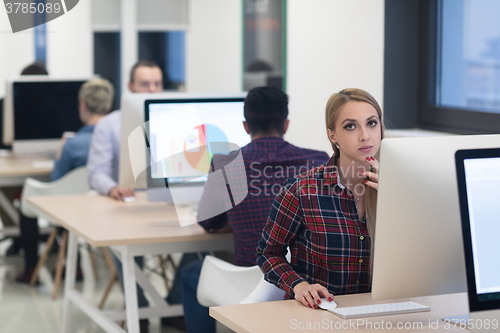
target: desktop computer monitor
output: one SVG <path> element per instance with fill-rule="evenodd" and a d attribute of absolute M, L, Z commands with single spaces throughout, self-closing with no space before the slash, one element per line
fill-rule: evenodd
<path fill-rule="evenodd" d="M 124 188 L 143 189 L 147 188 L 146 172 L 141 172 L 147 169 L 147 155 L 146 146 L 142 133 L 135 138 L 133 133 L 137 133 L 137 129 L 141 129 L 145 121 L 144 110 L 144 104 L 146 100 L 157 98 L 164 99 L 183 93 L 177 93 L 163 92 L 161 93 L 127 93 L 122 95 L 120 107 L 121 113 L 121 125 L 120 138 L 119 161 L 119 186 Z M 134 169 L 138 176 L 134 176 Z M 129 153 L 132 152 L 132 157 Z"/>
<path fill-rule="evenodd" d="M 149 193 L 165 193 L 167 201 L 178 203 L 199 201 L 202 191 L 210 170 L 211 158 L 214 154 L 227 154 L 249 143 L 250 137 L 243 128 L 242 122 L 244 118 L 244 95 L 229 97 L 190 98 L 178 99 L 154 100 L 146 101 L 145 115 L 147 122 L 146 130 L 150 151 L 151 166 L 148 170 L 148 188 L 156 188 L 161 190 Z M 155 200 L 157 196 L 149 195 L 150 200 Z"/>
<path fill-rule="evenodd" d="M 7 145 L 12 144 L 15 152 L 31 151 L 55 153 L 58 147 L 60 138 L 64 132 L 76 132 L 82 125 L 79 116 L 78 108 L 79 104 L 78 93 L 81 86 L 87 79 L 58 79 L 44 76 L 23 77 L 7 82 L 7 94 L 5 98 L 3 117 L 3 143 Z"/>
<path fill-rule="evenodd" d="M 381 146 L 377 215 L 374 251 L 372 294 L 373 299 L 391 299 L 461 292 L 466 290 L 464 258 L 463 252 L 459 204 L 455 171 L 455 152 L 460 149 L 487 148 L 500 147 L 500 135 L 479 135 L 475 136 L 457 136 L 418 138 L 403 138 L 383 139 Z"/>
<path fill-rule="evenodd" d="M 243 120 L 243 101 L 246 94 L 242 93 L 224 94 L 167 92 L 150 94 L 132 93 L 122 95 L 121 104 L 121 139 L 119 169 L 119 186 L 129 188 L 144 189 L 148 188 L 148 196 L 151 201 L 171 201 L 170 193 L 166 189 L 166 183 L 163 177 L 154 179 L 148 176 L 148 168 L 150 168 L 150 157 L 144 134 L 145 124 L 148 111 L 146 108 L 146 101 L 151 104 L 175 104 L 174 102 L 184 101 L 184 106 L 190 105 L 195 108 L 200 100 L 208 100 L 212 101 L 230 99 L 239 99 L 241 107 L 238 111 L 238 118 L 237 124 L 231 124 L 245 136 L 245 141 L 240 144 L 245 144 L 249 142 L 250 138 L 244 131 L 241 124 L 241 120 Z M 200 194 L 200 185 L 197 181 L 185 186 L 191 186 L 188 190 L 190 192 L 196 191 Z M 173 126 L 177 128 L 176 123 L 181 123 L 184 115 L 181 115 L 179 119 L 166 125 L 167 128 Z M 215 114 L 213 114 L 214 121 L 218 121 Z M 192 186 L 195 182 L 197 186 Z"/>
<path fill-rule="evenodd" d="M 455 155 L 458 189 L 459 196 L 466 271 L 468 297 L 470 314 L 469 318 L 478 324 L 489 322 L 491 326 L 496 319 L 496 329 L 500 320 L 500 261 L 498 255 L 500 251 L 500 244 L 497 239 L 500 229 L 500 219 L 498 215 L 497 204 L 500 197 L 500 148 L 488 149 L 458 150 Z M 475 325 L 479 332 L 482 327 L 486 332 L 488 328 Z"/>

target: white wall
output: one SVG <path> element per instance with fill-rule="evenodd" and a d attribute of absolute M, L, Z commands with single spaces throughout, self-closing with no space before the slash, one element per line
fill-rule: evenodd
<path fill-rule="evenodd" d="M 241 92 L 242 72 L 242 15 L 241 0 L 189 0 L 188 30 L 186 34 L 186 90 L 190 92 Z"/>
<path fill-rule="evenodd" d="M 287 69 L 288 78 L 287 91 L 290 97 L 290 127 L 286 139 L 292 143 L 304 147 L 324 150 L 331 154 L 331 147 L 326 137 L 324 113 L 326 103 L 330 95 L 348 87 L 361 88 L 370 92 L 382 106 L 383 103 L 384 8 L 384 0 L 288 0 Z"/>
<path fill-rule="evenodd" d="M 23 68 L 35 61 L 34 38 L 34 29 L 31 29 L 13 34 L 9 22 L 5 7 L 2 2 L 0 5 L 0 98 L 5 95 L 5 82 L 7 78 L 19 76 Z"/>
<path fill-rule="evenodd" d="M 290 114 L 291 124 L 286 139 L 297 145 L 331 152 L 324 128 L 324 108 L 329 95 L 347 87 L 357 87 L 370 91 L 383 106 L 384 0 L 288 0 L 287 66 L 288 78 L 287 91 L 290 96 Z M 235 0 L 189 0 L 188 30 L 186 34 L 186 90 L 192 92 L 237 92 L 241 90 L 242 70 L 242 2 Z M 91 1 L 80 1 L 76 7 L 65 15 L 48 23 L 48 69 L 53 76 L 89 76 L 93 71 L 93 45 L 90 12 Z M 29 31 L 25 33 L 12 34 L 0 33 L 0 97 L 4 88 L 5 75 L 18 75 L 23 67 L 34 60 L 33 33 Z M 4 6 L 0 6 L 0 31 L 11 31 Z"/>
<path fill-rule="evenodd" d="M 93 72 L 93 35 L 91 27 L 91 1 L 81 1 L 71 10 L 64 15 L 54 20 L 47 23 L 47 68 L 51 76 L 72 78 L 81 77 L 85 78 L 91 76 Z"/>

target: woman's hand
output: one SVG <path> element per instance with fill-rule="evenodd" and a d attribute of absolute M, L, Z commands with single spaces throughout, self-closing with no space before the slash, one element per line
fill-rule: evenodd
<path fill-rule="evenodd" d="M 329 293 L 327 289 L 319 284 L 310 284 L 304 281 L 296 285 L 293 289 L 295 295 L 295 299 L 300 302 L 305 306 L 316 309 L 318 308 L 318 304 L 322 304 L 320 298 L 326 298 L 329 302 L 333 301 L 333 295 Z"/>
<path fill-rule="evenodd" d="M 364 181 L 366 185 L 378 190 L 378 178 L 379 162 L 373 157 L 367 157 L 366 160 L 368 162 L 371 167 L 371 172 L 369 171 L 362 172 L 363 175 L 369 178 L 370 179 Z"/>

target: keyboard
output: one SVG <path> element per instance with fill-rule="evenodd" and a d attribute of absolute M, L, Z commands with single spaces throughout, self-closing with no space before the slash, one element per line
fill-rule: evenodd
<path fill-rule="evenodd" d="M 343 319 L 362 318 L 367 317 L 388 315 L 409 313 L 430 311 L 430 307 L 417 303 L 409 301 L 411 302 L 390 303 L 360 306 L 336 308 L 326 310 L 332 313 Z"/>

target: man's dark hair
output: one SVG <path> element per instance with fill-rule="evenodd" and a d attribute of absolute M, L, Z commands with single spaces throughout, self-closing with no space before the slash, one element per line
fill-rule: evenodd
<path fill-rule="evenodd" d="M 288 116 L 288 96 L 278 88 L 272 87 L 256 87 L 248 92 L 244 105 L 244 115 L 250 131 L 253 135 L 257 134 L 262 135 L 283 134 L 284 128 L 284 124 Z"/>
<path fill-rule="evenodd" d="M 21 75 L 48 75 L 48 73 L 44 64 L 39 62 L 36 62 L 28 66 L 22 70 Z"/>
<path fill-rule="evenodd" d="M 142 67 L 159 68 L 161 72 L 161 70 L 160 66 L 155 62 L 150 60 L 140 60 L 133 66 L 130 72 L 130 75 L 129 82 L 133 83 L 135 74 L 135 71 L 138 69 L 136 68 Z"/>

